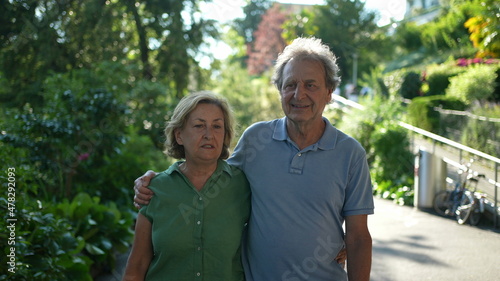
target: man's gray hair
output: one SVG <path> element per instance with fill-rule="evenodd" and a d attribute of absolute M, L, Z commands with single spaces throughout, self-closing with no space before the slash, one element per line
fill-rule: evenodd
<path fill-rule="evenodd" d="M 327 88 L 329 88 L 333 91 L 337 88 L 340 82 L 339 68 L 336 62 L 337 58 L 336 57 L 327 45 L 322 42 L 321 39 L 313 37 L 303 38 L 305 37 L 300 37 L 293 40 L 293 42 L 284 49 L 277 59 L 272 80 L 275 86 L 281 91 L 283 80 L 283 72 L 286 65 L 291 59 L 306 59 L 318 61 L 324 66 L 326 78 L 325 79 Z"/>

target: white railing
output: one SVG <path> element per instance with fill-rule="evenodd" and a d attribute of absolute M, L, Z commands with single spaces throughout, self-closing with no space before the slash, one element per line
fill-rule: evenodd
<path fill-rule="evenodd" d="M 427 131 L 411 125 L 401 121 L 398 122 L 400 126 L 406 129 L 431 139 L 435 142 L 439 142 L 448 146 L 454 147 L 460 151 L 460 162 L 462 159 L 462 152 L 464 151 L 477 156 L 494 163 L 494 179 L 489 178 L 488 182 L 494 186 L 494 204 L 493 221 L 495 229 L 498 225 L 498 218 L 499 208 L 498 204 L 499 198 L 498 199 L 499 194 L 500 182 L 499 176 L 500 164 L 500 158 L 495 157 L 451 140 Z M 354 108 L 356 109 L 363 110 L 366 108 L 364 106 L 353 101 L 338 95 L 334 95 L 333 100 L 334 102 L 342 104 L 350 108 Z"/>

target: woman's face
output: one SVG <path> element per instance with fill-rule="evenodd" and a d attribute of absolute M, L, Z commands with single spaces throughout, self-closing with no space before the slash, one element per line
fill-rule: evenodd
<path fill-rule="evenodd" d="M 177 143 L 184 146 L 186 161 L 192 161 L 202 164 L 200 163 L 212 164 L 213 162 L 218 160 L 222 152 L 225 134 L 224 116 L 220 107 L 214 104 L 198 104 L 194 110 L 189 115 L 184 127 L 176 130 L 175 134 Z"/>

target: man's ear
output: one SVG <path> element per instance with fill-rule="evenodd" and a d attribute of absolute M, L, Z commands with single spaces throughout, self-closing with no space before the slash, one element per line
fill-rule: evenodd
<path fill-rule="evenodd" d="M 329 88 L 328 91 L 328 95 L 327 95 L 329 103 L 330 101 L 331 103 L 333 96 L 332 96 L 333 94 L 333 90 L 334 92 L 333 88 Z"/>

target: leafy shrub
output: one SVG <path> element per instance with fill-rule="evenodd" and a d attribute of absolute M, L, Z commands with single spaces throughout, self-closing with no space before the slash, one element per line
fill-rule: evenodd
<path fill-rule="evenodd" d="M 70 201 L 66 199 L 62 202 L 49 209 L 54 215 L 67 219 L 72 226 L 75 237 L 81 237 L 84 241 L 84 247 L 82 253 L 91 258 L 94 262 L 93 269 L 98 272 L 102 270 L 108 270 L 114 268 L 115 262 L 115 254 L 118 252 L 125 252 L 130 245 L 133 234 L 131 228 L 133 221 L 132 215 L 126 212 L 120 212 L 115 203 L 111 201 L 105 205 L 100 203 L 100 197 L 92 197 L 86 193 L 79 193 Z"/>
<path fill-rule="evenodd" d="M 391 72 L 385 75 L 383 79 L 384 83 L 387 86 L 389 94 L 394 95 L 400 93 L 403 81 L 405 76 L 408 71 L 405 69 L 400 69 Z"/>
<path fill-rule="evenodd" d="M 425 79 L 428 89 L 425 95 L 444 95 L 446 90 L 450 84 L 450 78 L 455 76 L 465 71 L 466 69 L 447 63 L 437 65 L 435 64 L 426 68 L 426 75 Z"/>
<path fill-rule="evenodd" d="M 36 281 L 55 280 L 92 280 L 90 273 L 90 268 L 93 262 L 89 257 L 82 254 L 85 243 L 82 237 L 75 236 L 71 225 L 66 219 L 56 216 L 43 207 L 40 201 L 23 196 L 23 200 L 16 201 L 15 219 L 17 219 L 15 231 L 16 237 L 15 251 L 16 259 L 15 273 L 8 272 L 7 261 L 3 260 L 7 253 L 2 255 L 2 266 L 0 270 L 0 280 L 32 280 Z M 1 229 L 7 229 L 5 224 L 9 218 L 7 207 L 7 202 L 6 198 L 0 198 L 0 209 L 3 215 L 0 224 Z M 7 232 L 1 232 L 0 236 L 3 241 L 7 241 Z M 21 197 L 22 192 L 15 195 Z"/>
<path fill-rule="evenodd" d="M 411 179 L 407 185 L 399 186 L 394 184 L 390 181 L 384 181 L 375 183 L 374 188 L 374 194 L 379 197 L 392 200 L 397 204 L 401 205 L 414 206 L 414 188 L 412 188 L 413 184 L 413 179 Z"/>
<path fill-rule="evenodd" d="M 413 204 L 413 190 L 411 187 L 413 183 L 413 155 L 409 149 L 408 132 L 399 126 L 397 122 L 400 118 L 402 108 L 399 102 L 400 101 L 376 97 L 373 99 L 362 99 L 362 103 L 366 108 L 363 110 L 354 110 L 346 112 L 337 127 L 359 141 L 367 152 L 368 161 L 371 168 L 372 179 L 375 183 L 374 193 L 381 196 L 386 193 L 387 198 L 392 198 L 400 204 L 405 204 L 409 205 Z"/>
<path fill-rule="evenodd" d="M 438 52 L 444 50 L 455 49 L 466 46 L 471 44 L 468 38 L 468 32 L 464 25 L 468 16 L 462 5 L 452 5 L 447 11 L 447 12 L 434 20 L 421 26 L 422 33 L 421 36 L 423 45 L 429 50 L 436 51 Z"/>
<path fill-rule="evenodd" d="M 496 122 L 491 121 L 487 118 L 467 118 L 467 124 L 463 130 L 461 142 L 466 145 L 491 155 L 500 155 L 500 105 L 491 104 L 490 106 L 476 107 L 473 108 L 472 113 L 478 116 L 487 116 L 492 119 L 495 119 Z"/>
<path fill-rule="evenodd" d="M 465 104 L 459 100 L 455 98 L 442 95 L 437 96 L 430 96 L 420 97 L 414 98 L 408 107 L 407 112 L 407 121 L 412 125 L 431 132 L 438 133 L 440 120 L 439 117 L 439 113 L 433 107 L 441 107 L 446 109 L 461 110 L 465 109 Z"/>
<path fill-rule="evenodd" d="M 44 182 L 44 188 L 48 195 L 47 201 L 65 197 L 69 198 L 77 193 L 75 182 L 75 177 L 79 175 L 84 177 L 81 182 L 87 182 L 84 176 L 93 174 L 106 164 L 103 158 L 117 154 L 117 148 L 124 142 L 124 118 L 125 106 L 116 100 L 113 93 L 107 92 L 98 89 L 75 93 L 70 90 L 47 96 L 46 101 L 47 105 L 41 109 L 26 108 L 19 112 L 13 111 L 10 116 L 14 115 L 10 123 L 6 124 L 5 132 L 0 135 L 0 141 L 14 148 L 23 148 L 27 153 L 23 160 L 25 164 L 33 165 L 33 169 L 40 172 L 40 181 Z M 86 163 L 90 165 L 81 165 Z"/>
<path fill-rule="evenodd" d="M 394 37 L 399 46 L 403 47 L 407 51 L 416 51 L 422 47 L 422 40 L 420 36 L 421 34 L 421 29 L 416 23 L 412 22 L 403 22 L 399 24 L 395 31 Z"/>
<path fill-rule="evenodd" d="M 470 104 L 475 101 L 485 101 L 491 99 L 494 95 L 496 84 L 497 74 L 500 64 L 495 65 L 475 65 L 468 67 L 466 71 L 450 79 L 450 87 L 446 90 L 446 95 L 454 97 L 461 100 L 466 103 Z"/>
<path fill-rule="evenodd" d="M 419 74 L 415 72 L 408 72 L 405 76 L 402 84 L 400 90 L 400 95 L 404 98 L 408 99 L 412 99 L 421 95 L 421 90 L 422 82 Z"/>
<path fill-rule="evenodd" d="M 401 108 L 398 101 L 377 97 L 373 99 L 365 98 L 360 100 L 365 108 L 364 110 L 358 110 L 352 109 L 344 114 L 341 120 L 338 121 L 337 127 L 357 140 L 363 146 L 367 153 L 369 164 L 373 161 L 374 156 L 373 153 L 371 136 L 376 129 L 377 131 L 377 126 L 381 124 L 386 120 L 398 120 L 398 117 L 401 112 Z"/>
<path fill-rule="evenodd" d="M 386 181 L 390 181 L 397 185 L 405 184 L 413 175 L 414 156 L 409 149 L 410 145 L 407 130 L 394 123 L 389 122 L 385 122 L 385 124 L 378 126 L 371 136 L 372 150 L 375 155 L 372 165 L 372 175 L 375 181 L 379 182 Z"/>

